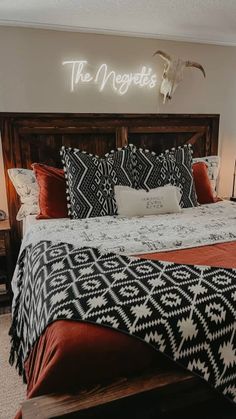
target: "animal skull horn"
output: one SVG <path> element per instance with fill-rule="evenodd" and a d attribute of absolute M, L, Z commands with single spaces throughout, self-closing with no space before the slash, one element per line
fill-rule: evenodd
<path fill-rule="evenodd" d="M 185 67 L 194 67 L 200 69 L 206 79 L 206 74 L 204 69 L 202 65 L 196 62 L 190 61 L 186 61 L 185 65 L 187 66 Z"/>
<path fill-rule="evenodd" d="M 168 54 L 161 50 L 157 50 L 153 55 L 158 55 L 165 61 L 165 65 L 162 77 L 162 81 L 160 89 L 160 93 L 164 95 L 163 103 L 165 103 L 166 99 L 171 100 L 172 97 L 179 83 L 182 81 L 183 77 L 184 69 L 187 67 L 194 67 L 200 69 L 205 78 L 206 76 L 205 71 L 201 64 L 191 61 L 185 61 L 179 58 L 172 57 Z"/>
<path fill-rule="evenodd" d="M 158 55 L 159 55 L 165 60 L 168 62 L 172 61 L 171 60 L 171 56 L 164 52 L 160 50 L 157 50 L 153 55 L 153 56 Z"/>

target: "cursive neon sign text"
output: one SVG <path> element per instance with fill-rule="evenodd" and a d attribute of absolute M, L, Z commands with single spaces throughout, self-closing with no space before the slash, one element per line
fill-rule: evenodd
<path fill-rule="evenodd" d="M 106 63 L 101 64 L 97 69 L 93 75 L 87 71 L 86 66 L 87 68 L 88 62 L 85 60 L 73 60 L 69 61 L 64 61 L 62 64 L 70 67 L 71 75 L 70 81 L 71 91 L 74 92 L 79 84 L 94 83 L 99 87 L 99 91 L 103 91 L 106 86 L 109 85 L 119 94 L 122 95 L 126 94 L 130 87 L 133 85 L 143 88 L 145 87 L 150 89 L 154 88 L 157 84 L 157 75 L 153 72 L 152 68 L 146 66 L 142 66 L 140 71 L 133 73 L 119 73 L 113 70 L 110 70 Z"/>

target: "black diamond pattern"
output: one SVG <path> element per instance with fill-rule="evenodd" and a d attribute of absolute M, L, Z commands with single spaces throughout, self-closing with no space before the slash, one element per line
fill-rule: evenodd
<path fill-rule="evenodd" d="M 135 172 L 135 184 L 138 189 L 145 189 L 147 190 L 163 186 L 167 184 L 171 184 L 180 188 L 182 195 L 180 203 L 182 208 L 192 207 L 197 205 L 197 201 L 192 171 L 192 154 L 191 147 L 185 146 L 166 152 L 158 157 L 155 153 L 140 149 L 136 149 L 136 160 L 137 160 Z"/>
<path fill-rule="evenodd" d="M 18 295 L 15 307 L 11 332 L 13 340 L 12 354 L 16 353 L 19 367 L 23 370 L 23 364 L 34 344 L 46 327 L 52 322 L 59 319 L 83 320 L 111 327 L 138 337 L 186 368 L 201 377 L 227 397 L 236 402 L 236 335 L 235 331 L 236 315 L 235 309 L 236 297 L 236 270 L 201 266 L 183 265 L 174 263 L 131 258 L 111 253 L 103 254 L 93 248 L 77 248 L 72 245 L 63 243 L 55 244 L 44 241 L 34 246 L 28 246 L 19 259 Z"/>
<path fill-rule="evenodd" d="M 117 208 L 114 193 L 114 185 L 133 186 L 132 168 L 130 162 L 131 157 L 129 147 L 119 150 L 106 158 L 100 158 L 77 149 L 62 147 L 61 151 L 61 155 L 67 183 L 68 212 L 71 218 L 81 218 L 113 215 L 117 213 Z"/>

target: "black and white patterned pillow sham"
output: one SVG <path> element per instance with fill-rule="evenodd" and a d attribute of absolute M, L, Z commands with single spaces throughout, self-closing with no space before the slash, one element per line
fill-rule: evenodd
<path fill-rule="evenodd" d="M 197 205 L 197 201 L 192 169 L 192 151 L 191 146 L 186 145 L 175 149 L 174 148 L 170 151 L 167 150 L 160 155 L 156 155 L 156 153 L 141 149 L 137 149 L 135 154 L 136 156 L 136 166 L 134 172 L 134 179 L 135 187 L 139 189 L 151 189 L 166 185 L 167 184 L 171 184 L 180 188 L 182 195 L 180 203 L 182 208 L 192 207 Z"/>
<path fill-rule="evenodd" d="M 112 215 L 117 214 L 117 208 L 114 193 L 114 185 L 133 186 L 132 176 L 131 157 L 131 149 L 128 147 L 115 151 L 103 158 L 87 153 L 78 149 L 61 147 L 61 154 L 67 185 L 68 214 L 72 218 L 82 218 Z"/>
<path fill-rule="evenodd" d="M 136 151 L 136 147 L 132 144 L 128 144 L 127 146 L 113 150 L 106 154 L 105 157 L 107 161 L 111 161 L 114 169 L 117 175 L 118 183 L 119 185 L 135 187 L 134 182 L 134 176 L 133 172 L 135 165 L 136 157 L 135 155 Z M 131 182 L 130 186 L 127 184 Z"/>

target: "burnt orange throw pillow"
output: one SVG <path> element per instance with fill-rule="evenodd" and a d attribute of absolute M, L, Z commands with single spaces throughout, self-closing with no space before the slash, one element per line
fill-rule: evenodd
<path fill-rule="evenodd" d="M 197 196 L 197 201 L 201 204 L 203 204 L 214 203 L 215 201 L 208 173 L 206 164 L 203 162 L 197 162 L 192 165 L 194 182 Z"/>
<path fill-rule="evenodd" d="M 67 203 L 66 194 L 66 185 L 65 178 L 63 170 L 41 164 L 35 163 L 32 165 L 39 187 L 39 203 L 40 213 L 37 215 L 36 219 L 60 218 L 64 218 L 68 217 Z"/>

